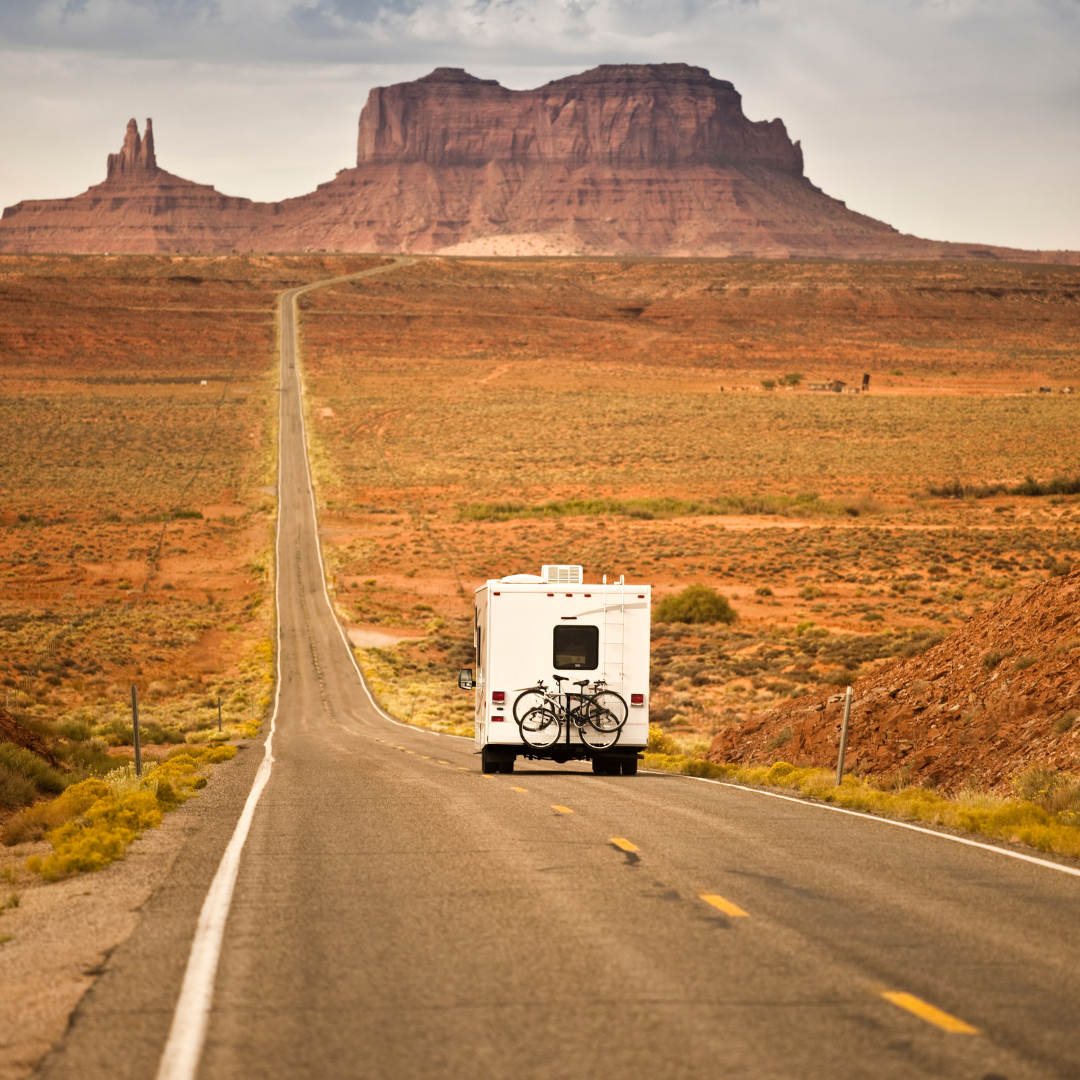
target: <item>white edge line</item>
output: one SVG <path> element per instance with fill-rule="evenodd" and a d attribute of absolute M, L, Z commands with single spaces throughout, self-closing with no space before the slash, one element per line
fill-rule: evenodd
<path fill-rule="evenodd" d="M 280 652 L 281 633 L 280 618 L 281 471 L 279 463 L 277 482 L 277 514 L 275 542 L 275 698 L 263 756 L 242 812 L 213 879 L 201 909 L 172 1023 L 155 1080 L 194 1080 L 204 1046 L 224 932 L 239 870 L 240 859 L 259 799 L 271 775 L 273 760 L 272 745 L 279 710 L 281 689 Z M 300 362 L 296 342 L 296 297 L 304 291 L 361 275 L 349 275 L 282 294 L 279 311 L 279 328 L 283 331 L 284 304 L 291 306 L 295 366 Z M 390 722 L 405 727 L 378 707 L 368 688 L 332 606 L 323 572 L 324 597 L 363 687 L 375 709 Z M 307 449 L 302 393 L 298 393 L 301 431 L 304 442 L 304 462 L 312 504 L 317 548 L 322 566 L 322 555 Z M 400 266 L 399 261 L 374 270 L 374 274 Z M 279 400 L 279 427 L 280 431 L 284 394 Z M 284 367 L 279 344 L 279 363 Z M 295 369 L 299 389 L 299 366 Z"/>
<path fill-rule="evenodd" d="M 253 819 L 255 808 L 270 777 L 273 761 L 272 745 L 279 707 L 282 681 L 280 667 L 280 614 L 281 472 L 279 463 L 277 480 L 278 508 L 275 536 L 275 694 L 269 734 L 264 745 L 264 754 L 242 812 L 207 893 L 200 913 L 172 1023 L 155 1080 L 194 1080 L 205 1040 L 224 932 L 238 873 L 241 854 Z M 279 430 L 281 426 L 283 396 L 279 401 Z"/>
<path fill-rule="evenodd" d="M 313 484 L 307 450 L 303 395 L 300 377 L 299 349 L 295 357 L 299 401 L 301 433 L 304 447 L 304 460 L 315 530 L 315 536 L 322 576 L 324 596 L 331 617 L 338 630 L 350 660 L 359 678 L 362 687 L 372 706 L 380 716 L 396 726 L 438 737 L 457 738 L 472 742 L 468 737 L 433 731 L 400 722 L 388 714 L 376 701 L 359 666 L 351 645 L 338 617 L 329 594 L 318 528 L 318 517 Z M 297 314 L 295 304 L 296 299 L 301 293 L 317 286 L 310 286 L 292 292 L 289 301 L 293 306 L 294 335 Z M 363 276 L 370 276 L 398 268 L 400 261 L 389 265 L 362 272 Z M 319 285 L 332 284 L 326 282 Z"/>
<path fill-rule="evenodd" d="M 800 798 L 724 781 L 680 774 L 684 778 L 793 802 L 803 806 L 819 808 L 917 832 L 981 849 L 1075 876 L 1080 878 L 1080 869 L 982 842 L 888 818 Z"/>

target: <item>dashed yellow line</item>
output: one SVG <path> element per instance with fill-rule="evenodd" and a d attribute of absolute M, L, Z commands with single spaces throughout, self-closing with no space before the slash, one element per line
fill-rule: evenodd
<path fill-rule="evenodd" d="M 732 917 L 748 917 L 748 913 L 733 903 L 718 895 L 714 894 L 701 894 L 700 899 L 728 915 Z"/>
<path fill-rule="evenodd" d="M 611 837 L 610 842 L 620 849 L 627 852 L 638 852 L 640 849 L 628 840 L 621 837 Z"/>
<path fill-rule="evenodd" d="M 907 992 L 881 991 L 881 997 L 949 1033 L 962 1034 L 980 1034 L 978 1029 Z"/>
<path fill-rule="evenodd" d="M 451 764 L 447 761 L 439 759 L 437 763 L 446 765 Z"/>
<path fill-rule="evenodd" d="M 520 787 L 513 787 L 512 790 L 523 793 L 527 792 L 527 789 Z"/>
<path fill-rule="evenodd" d="M 575 811 L 567 807 L 561 805 L 553 804 L 552 809 L 562 814 L 571 814 Z M 518 790 L 524 790 L 523 788 Z"/>
<path fill-rule="evenodd" d="M 406 750 L 405 752 L 409 754 L 415 754 L 415 752 L 410 750 Z"/>

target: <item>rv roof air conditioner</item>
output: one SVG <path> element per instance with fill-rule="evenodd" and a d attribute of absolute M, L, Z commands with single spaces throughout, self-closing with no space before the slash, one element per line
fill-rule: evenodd
<path fill-rule="evenodd" d="M 575 585 L 583 583 L 583 567 L 576 565 L 544 565 L 541 572 L 543 584 Z"/>

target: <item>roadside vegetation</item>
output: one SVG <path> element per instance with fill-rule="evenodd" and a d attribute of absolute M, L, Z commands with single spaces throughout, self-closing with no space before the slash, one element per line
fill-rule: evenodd
<path fill-rule="evenodd" d="M 1012 844 L 1024 844 L 1050 854 L 1080 858 L 1080 777 L 1038 766 L 1017 772 L 1010 781 L 1010 796 L 965 789 L 950 797 L 925 787 L 906 787 L 895 777 L 885 780 L 846 773 L 839 788 L 835 783 L 835 772 L 820 768 L 794 766 L 784 760 L 760 767 L 717 763 L 706 759 L 707 744 L 701 740 L 675 738 L 652 726 L 644 763 L 646 768 L 765 788 L 850 809 L 927 825 L 946 828 Z"/>
<path fill-rule="evenodd" d="M 236 746 L 222 745 L 211 747 L 176 747 L 163 761 L 146 764 L 141 777 L 136 775 L 133 763 L 114 768 L 102 777 L 78 781 L 65 788 L 56 798 L 24 808 L 4 823 L 0 838 L 7 847 L 46 839 L 54 850 L 47 856 L 34 855 L 26 860 L 26 869 L 51 882 L 74 873 L 96 871 L 123 857 L 127 848 L 146 830 L 160 826 L 163 814 L 174 809 L 206 785 L 210 766 L 234 758 L 237 752 Z"/>

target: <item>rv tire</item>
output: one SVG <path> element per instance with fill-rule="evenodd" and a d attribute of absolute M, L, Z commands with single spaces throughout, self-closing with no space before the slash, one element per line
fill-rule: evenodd
<path fill-rule="evenodd" d="M 501 761 L 489 752 L 489 748 L 484 747 L 481 752 L 481 764 L 482 772 L 486 774 L 496 773 L 500 771 Z"/>
<path fill-rule="evenodd" d="M 623 776 L 633 776 L 637 775 L 638 769 L 638 758 L 635 756 L 622 759 L 621 764 L 621 771 Z"/>

